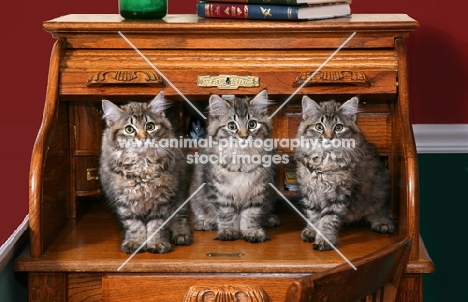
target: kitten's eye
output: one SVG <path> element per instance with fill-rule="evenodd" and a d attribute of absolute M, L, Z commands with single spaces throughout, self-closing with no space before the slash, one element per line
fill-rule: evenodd
<path fill-rule="evenodd" d="M 335 126 L 335 131 L 342 131 L 344 127 L 343 126 L 342 124 L 338 124 L 336 125 Z"/>
<path fill-rule="evenodd" d="M 125 128 L 125 132 L 128 134 L 132 134 L 136 131 L 135 130 L 132 126 L 126 126 Z"/>
<path fill-rule="evenodd" d="M 148 131 L 152 131 L 156 129 L 156 127 L 154 123 L 152 122 L 150 122 L 146 124 L 146 130 Z"/>
<path fill-rule="evenodd" d="M 315 129 L 319 131 L 323 131 L 324 129 L 323 125 L 321 123 L 317 123 L 315 126 Z"/>
<path fill-rule="evenodd" d="M 257 122 L 253 120 L 252 120 L 248 122 L 248 128 L 251 129 L 255 129 L 257 126 Z"/>
<path fill-rule="evenodd" d="M 237 128 L 237 126 L 235 122 L 229 122 L 227 126 L 229 130 L 236 130 Z"/>

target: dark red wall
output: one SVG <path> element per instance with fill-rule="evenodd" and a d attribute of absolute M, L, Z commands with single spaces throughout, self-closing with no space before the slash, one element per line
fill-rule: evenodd
<path fill-rule="evenodd" d="M 405 13 L 416 19 L 420 24 L 420 28 L 407 40 L 407 47 L 409 52 L 411 107 L 412 122 L 416 124 L 468 123 L 468 19 L 465 10 L 461 9 L 464 0 L 447 0 L 443 1 L 427 0 L 394 0 L 390 1 L 354 0 L 352 4 L 352 12 L 357 13 Z"/>
<path fill-rule="evenodd" d="M 1 87 L 0 114 L 1 135 L 0 152 L 1 193 L 0 202 L 0 245 L 4 242 L 18 226 L 28 212 L 28 178 L 30 157 L 34 141 L 40 125 L 46 88 L 50 51 L 55 40 L 42 29 L 42 22 L 63 15 L 73 13 L 117 13 L 117 0 L 90 0 L 74 1 L 44 0 L 42 1 L 3 1 L 0 10 L 0 83 Z M 468 25 L 466 11 L 460 8 L 464 0 L 446 0 L 442 2 L 433 0 L 397 0 L 387 1 L 365 0 L 354 0 L 352 4 L 352 13 L 406 13 L 420 22 L 420 28 L 407 40 L 410 57 L 411 111 L 413 123 L 468 123 L 468 36 L 466 32 Z M 195 13 L 195 0 L 169 0 L 169 13 Z"/>

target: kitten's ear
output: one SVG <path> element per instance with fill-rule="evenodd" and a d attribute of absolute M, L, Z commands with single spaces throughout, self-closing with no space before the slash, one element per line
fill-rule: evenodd
<path fill-rule="evenodd" d="M 230 106 L 230 104 L 219 96 L 219 95 L 214 94 L 210 96 L 209 101 L 209 111 L 210 115 L 215 116 L 220 116 L 228 114 Z"/>
<path fill-rule="evenodd" d="M 320 109 L 320 106 L 315 101 L 308 97 L 309 96 L 304 95 L 302 99 L 302 111 L 303 119 L 307 119 L 309 117 L 318 113 Z"/>
<path fill-rule="evenodd" d="M 356 120 L 356 115 L 358 112 L 358 105 L 359 101 L 357 97 L 354 97 L 344 103 L 340 106 L 340 110 L 343 115 L 348 116 L 354 121 Z"/>
<path fill-rule="evenodd" d="M 118 106 L 107 100 L 102 100 L 102 107 L 104 114 L 103 118 L 104 117 L 108 126 L 113 126 L 123 113 L 123 110 L 118 107 Z"/>
<path fill-rule="evenodd" d="M 273 103 L 272 101 L 268 99 L 268 94 L 266 88 L 259 93 L 250 101 L 250 105 L 254 108 L 253 109 L 263 114 L 267 112 L 267 107 Z"/>
<path fill-rule="evenodd" d="M 164 92 L 162 89 L 153 100 L 152 99 L 148 105 L 148 109 L 152 112 L 160 115 L 165 116 L 164 111 L 165 110 L 170 107 L 170 105 L 164 97 Z"/>

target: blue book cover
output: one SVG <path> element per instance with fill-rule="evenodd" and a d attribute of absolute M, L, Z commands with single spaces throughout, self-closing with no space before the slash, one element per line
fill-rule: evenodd
<path fill-rule="evenodd" d="M 205 2 L 197 3 L 197 16 L 205 18 L 242 19 L 273 20 L 305 20 L 324 19 L 348 16 L 351 12 L 349 3 L 324 4 L 320 5 L 273 5 L 251 4 L 229 3 Z"/>

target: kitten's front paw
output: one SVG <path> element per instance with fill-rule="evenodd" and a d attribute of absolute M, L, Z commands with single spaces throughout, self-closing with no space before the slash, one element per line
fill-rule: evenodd
<path fill-rule="evenodd" d="M 177 245 L 190 245 L 193 241 L 192 231 L 190 226 L 187 220 L 183 220 L 178 223 L 174 223 L 171 227 L 171 242 Z"/>
<path fill-rule="evenodd" d="M 320 240 L 315 241 L 313 245 L 313 248 L 316 250 L 323 251 L 332 250 L 333 248 L 329 243 L 322 239 L 318 239 Z"/>
<path fill-rule="evenodd" d="M 266 234 L 263 229 L 256 229 L 258 230 L 253 230 L 243 231 L 243 236 L 246 242 L 255 243 L 264 242 L 268 239 L 267 238 Z"/>
<path fill-rule="evenodd" d="M 303 230 L 301 234 L 301 239 L 306 242 L 314 242 L 315 240 L 316 232 L 317 231 L 310 229 L 307 228 Z"/>
<path fill-rule="evenodd" d="M 176 234 L 172 235 L 172 242 L 177 245 L 189 245 L 193 242 L 193 238 L 191 233 L 187 234 L 179 233 L 180 234 Z"/>
<path fill-rule="evenodd" d="M 390 233 L 394 233 L 394 227 L 393 223 L 378 223 L 380 224 L 376 224 L 372 225 L 371 229 L 375 232 L 381 233 L 383 234 Z"/>
<path fill-rule="evenodd" d="M 217 227 L 215 223 L 207 223 L 206 221 L 202 220 L 198 221 L 195 221 L 194 226 L 195 230 L 202 231 L 213 231 L 217 229 Z"/>
<path fill-rule="evenodd" d="M 122 243 L 120 247 L 121 251 L 126 253 L 128 254 L 132 254 L 138 251 L 140 253 L 145 251 L 146 250 L 146 246 L 145 246 L 140 243 L 130 240 L 123 242 Z M 140 247 L 141 245 L 141 249 Z"/>
<path fill-rule="evenodd" d="M 224 241 L 232 241 L 240 238 L 240 233 L 238 230 L 232 229 L 220 229 L 217 234 L 216 239 Z"/>
<path fill-rule="evenodd" d="M 166 242 L 156 242 L 158 243 L 154 243 L 148 244 L 147 248 L 147 252 L 148 251 L 152 253 L 161 253 L 159 254 L 166 253 L 172 251 L 172 246 L 170 243 Z"/>
<path fill-rule="evenodd" d="M 277 215 L 271 214 L 265 220 L 264 226 L 267 227 L 272 227 L 279 226 L 281 223 Z"/>

